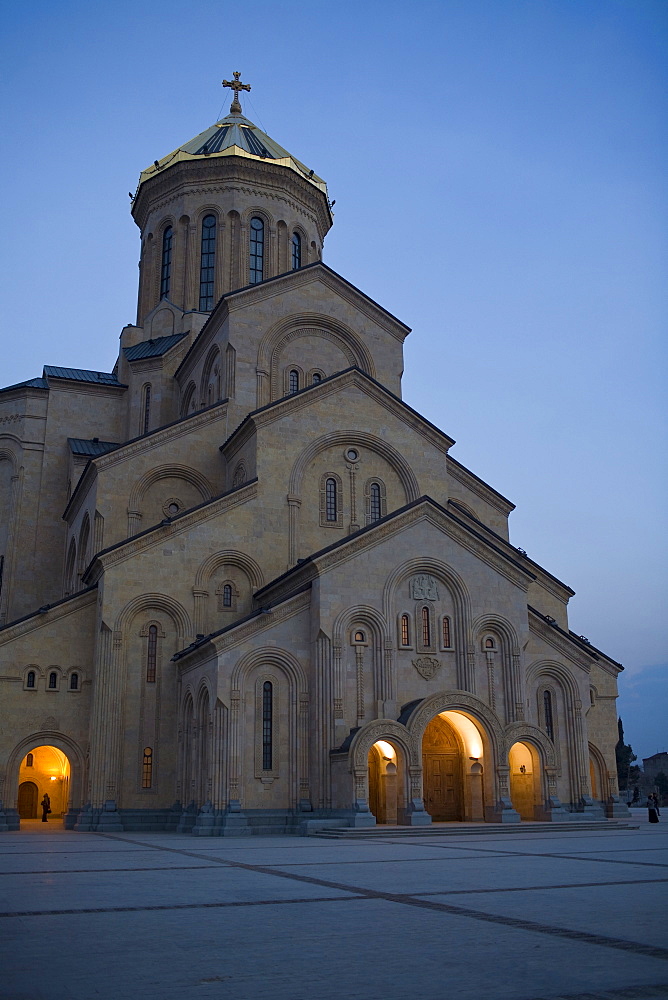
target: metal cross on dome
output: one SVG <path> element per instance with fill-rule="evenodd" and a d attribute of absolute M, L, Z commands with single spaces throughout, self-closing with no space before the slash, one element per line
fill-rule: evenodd
<path fill-rule="evenodd" d="M 234 93 L 234 98 L 230 107 L 230 114 L 242 114 L 242 109 L 238 98 L 240 90 L 251 91 L 251 86 L 240 82 L 241 73 L 238 70 L 233 73 L 234 79 L 233 81 L 223 80 L 222 85 L 233 89 Z"/>

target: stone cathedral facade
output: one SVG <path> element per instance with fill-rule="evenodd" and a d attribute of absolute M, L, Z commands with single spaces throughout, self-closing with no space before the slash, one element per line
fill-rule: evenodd
<path fill-rule="evenodd" d="M 321 261 L 324 240 L 333 220 L 325 181 L 242 116 L 235 73 L 231 114 L 143 171 L 131 207 L 142 238 L 137 322 L 121 331 L 118 361 L 111 373 L 45 366 L 41 376 L 0 391 L 0 829 L 16 829 L 48 791 L 54 818 L 80 830 L 167 829 L 210 835 L 311 831 L 324 826 L 423 825 L 438 821 L 522 822 L 620 815 L 615 766 L 617 676 L 621 666 L 568 628 L 567 605 L 573 591 L 509 542 L 508 517 L 514 505 L 450 454 L 454 441 L 400 399 L 406 326 Z"/>

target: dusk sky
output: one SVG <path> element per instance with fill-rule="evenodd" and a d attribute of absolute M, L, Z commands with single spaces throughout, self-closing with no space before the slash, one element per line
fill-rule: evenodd
<path fill-rule="evenodd" d="M 640 758 L 668 748 L 666 620 L 666 423 L 668 4 L 663 0 L 448 0 L 440 2 L 228 2 L 38 2 L 8 6 L 3 15 L 2 239 L 2 386 L 40 375 L 44 363 L 111 371 L 122 326 L 135 320 L 139 239 L 128 209 L 141 170 L 226 115 L 231 97 L 219 84 L 237 69 L 253 90 L 242 98 L 244 114 L 328 182 L 336 222 L 325 243 L 325 262 L 414 329 L 406 344 L 405 400 L 458 441 L 451 454 L 518 505 L 511 517 L 511 540 L 577 592 L 570 605 L 570 627 L 624 665 L 619 706 L 628 740 Z"/>

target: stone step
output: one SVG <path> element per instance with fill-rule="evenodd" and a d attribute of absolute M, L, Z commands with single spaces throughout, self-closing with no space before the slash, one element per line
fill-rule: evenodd
<path fill-rule="evenodd" d="M 548 823 L 526 821 L 512 824 L 476 823 L 434 823 L 428 826 L 399 826 L 379 825 L 371 827 L 333 827 L 309 832 L 309 836 L 331 839 L 350 839 L 405 838 L 481 835 L 577 832 L 634 830 L 639 829 L 639 824 L 631 822 L 604 819 L 599 821 L 593 820 L 571 821 Z"/>

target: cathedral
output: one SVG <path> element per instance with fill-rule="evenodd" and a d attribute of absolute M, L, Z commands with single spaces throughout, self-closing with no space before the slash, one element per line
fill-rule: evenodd
<path fill-rule="evenodd" d="M 45 365 L 41 375 L 0 391 L 0 831 L 36 819 L 46 793 L 52 822 L 80 831 L 163 830 L 210 836 L 318 832 L 329 827 L 424 826 L 438 822 L 557 822 L 621 816 L 615 765 L 617 677 L 622 666 L 568 628 L 569 587 L 509 542 L 508 519 L 514 505 L 450 454 L 455 441 L 402 400 L 403 344 L 410 328 L 322 262 L 323 243 L 334 219 L 325 181 L 242 115 L 240 93 L 251 88 L 233 74 L 230 114 L 142 171 L 130 206 L 141 237 L 137 321 L 121 330 L 118 360 L 111 373 Z"/>

